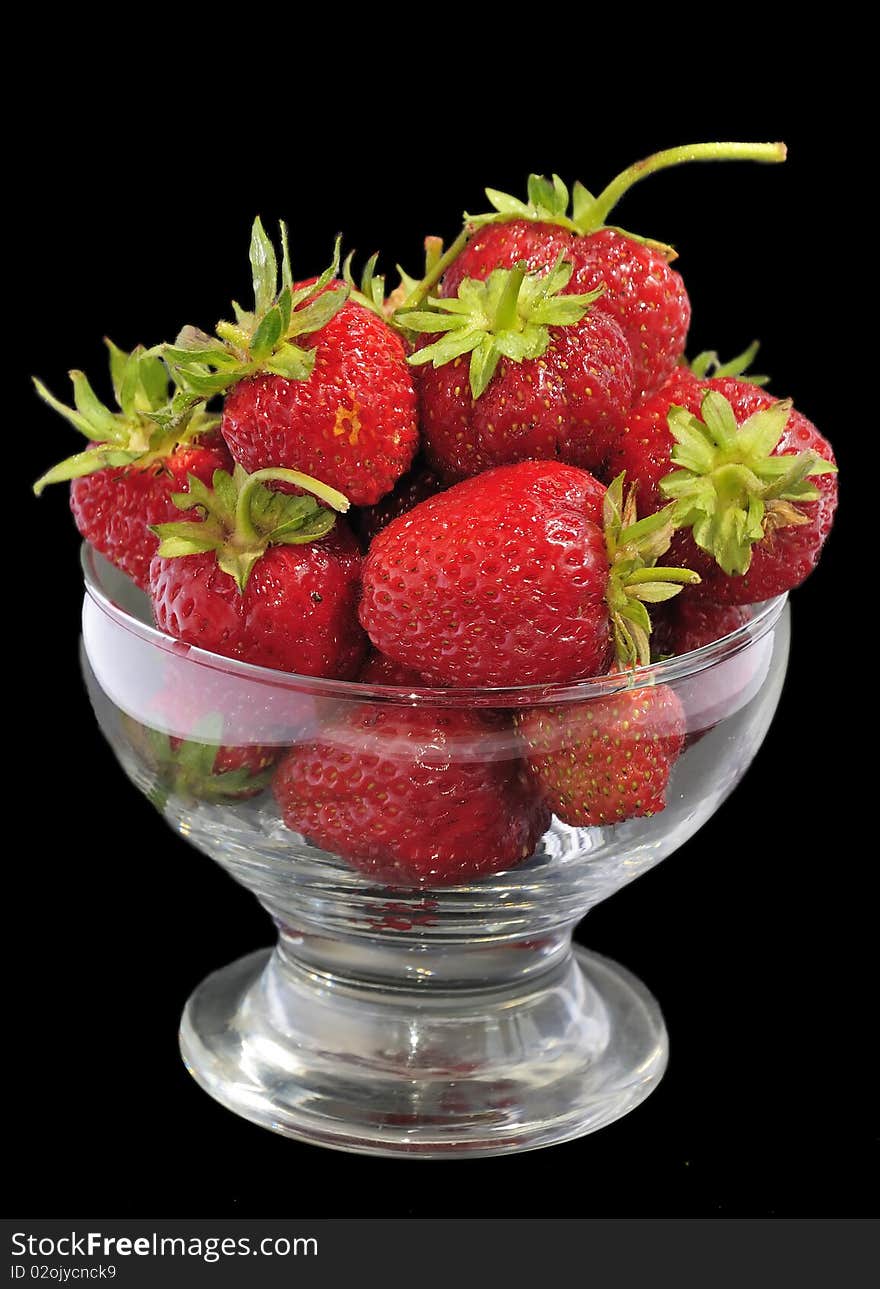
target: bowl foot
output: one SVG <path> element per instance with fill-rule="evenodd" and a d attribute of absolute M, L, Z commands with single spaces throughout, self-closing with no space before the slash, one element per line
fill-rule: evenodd
<path fill-rule="evenodd" d="M 650 993 L 622 967 L 580 947 L 538 980 L 488 989 L 446 991 L 379 988 L 308 970 L 267 949 L 253 954 L 209 976 L 189 998 L 182 1020 L 180 1038 L 184 1061 L 197 1082 L 225 1107 L 273 1131 L 306 1142 L 364 1154 L 425 1157 L 486 1156 L 539 1148 L 590 1133 L 627 1114 L 655 1088 L 666 1066 L 667 1042 L 662 1015 Z"/>

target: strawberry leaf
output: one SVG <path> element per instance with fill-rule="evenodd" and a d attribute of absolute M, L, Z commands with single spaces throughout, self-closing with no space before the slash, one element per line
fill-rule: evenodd
<path fill-rule="evenodd" d="M 160 539 L 157 553 L 162 557 L 175 558 L 218 550 L 222 539 L 214 527 L 206 522 L 195 522 L 179 521 L 155 526 L 153 530 Z"/>
<path fill-rule="evenodd" d="M 303 308 L 294 311 L 286 332 L 288 338 L 295 336 L 312 333 L 321 330 L 338 313 L 349 297 L 348 287 L 340 287 L 333 290 L 327 290 Z"/>
<path fill-rule="evenodd" d="M 120 467 L 130 464 L 138 458 L 138 453 L 116 448 L 95 447 L 67 458 L 53 467 L 37 480 L 33 487 L 34 494 L 39 496 L 48 484 L 67 481 L 86 476 L 109 467 Z"/>
<path fill-rule="evenodd" d="M 314 368 L 316 356 L 314 351 L 305 351 L 294 345 L 284 344 L 269 358 L 265 362 L 265 370 L 270 373 L 294 380 L 303 380 L 308 378 Z"/>
<path fill-rule="evenodd" d="M 268 237 L 258 216 L 253 222 L 249 255 L 251 265 L 256 316 L 261 316 L 271 307 L 276 297 L 278 272 L 276 256 L 271 241 Z"/>
<path fill-rule="evenodd" d="M 726 363 L 722 363 L 716 351 L 702 351 L 689 364 L 690 370 L 700 379 L 715 379 L 725 377 L 734 377 L 757 386 L 765 386 L 769 381 L 769 376 L 748 374 L 748 370 L 757 355 L 760 345 L 758 341 L 753 341 L 746 350 Z"/>
<path fill-rule="evenodd" d="M 282 310 L 278 307 L 274 307 L 264 316 L 258 325 L 250 341 L 250 352 L 253 360 L 259 362 L 272 353 L 283 331 L 283 321 Z"/>
<path fill-rule="evenodd" d="M 372 254 L 367 261 L 360 278 L 359 284 L 355 282 L 351 268 L 354 252 L 351 252 L 345 259 L 342 270 L 343 280 L 349 288 L 351 299 L 384 318 L 385 290 L 385 277 L 376 273 L 378 253 Z"/>

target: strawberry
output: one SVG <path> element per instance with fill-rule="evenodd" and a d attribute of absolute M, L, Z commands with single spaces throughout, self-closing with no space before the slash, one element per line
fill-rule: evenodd
<path fill-rule="evenodd" d="M 528 708 L 516 714 L 515 721 L 524 745 L 529 770 L 545 802 L 562 822 L 577 827 L 610 826 L 634 817 L 651 816 L 664 808 L 668 777 L 683 747 L 686 729 L 685 712 L 675 692 L 667 685 L 653 684 L 590 700 Z M 651 624 L 642 600 L 661 605 L 682 590 L 682 580 L 667 581 L 671 571 L 654 567 L 655 557 L 668 547 L 672 531 L 668 513 L 659 528 L 656 516 L 636 522 L 633 489 L 624 504 L 622 474 L 608 488 L 603 504 L 607 559 L 606 598 L 613 631 L 614 656 L 621 670 L 649 661 Z M 697 580 L 689 573 L 684 582 Z"/>
<path fill-rule="evenodd" d="M 463 479 L 495 466 L 528 459 L 559 459 L 597 472 L 622 428 L 632 397 L 632 364 L 629 348 L 616 322 L 591 308 L 597 296 L 561 294 L 570 282 L 571 266 L 560 262 L 548 274 L 527 274 L 522 261 L 514 269 L 493 271 L 484 283 L 465 278 L 455 299 L 432 299 L 431 308 L 401 313 L 401 324 L 418 333 L 443 333 L 419 347 L 408 361 L 420 368 L 419 386 L 424 446 L 428 461 L 448 479 Z"/>
<path fill-rule="evenodd" d="M 437 682 L 459 685 L 512 686 L 569 681 L 597 674 L 608 665 L 612 640 L 626 661 L 648 661 L 649 620 L 643 602 L 665 600 L 696 577 L 685 570 L 653 567 L 657 557 L 668 545 L 672 528 L 664 511 L 636 524 L 632 501 L 624 507 L 622 478 L 607 490 L 587 472 L 560 463 L 532 461 L 490 470 L 425 501 L 384 529 L 375 539 L 364 562 L 361 620 L 377 650 Z"/>
<path fill-rule="evenodd" d="M 140 723 L 129 717 L 123 717 L 124 727 L 133 748 L 158 781 L 152 795 L 155 803 L 163 807 L 169 794 L 201 800 L 244 800 L 257 795 L 267 787 L 271 779 L 271 769 L 279 754 L 279 749 L 257 745 L 229 746 L 222 744 L 223 720 L 219 715 L 199 722 L 198 739 L 185 740 Z"/>
<path fill-rule="evenodd" d="M 685 714 L 674 691 L 667 684 L 625 689 L 610 696 L 579 703 L 533 708 L 517 715 L 517 725 L 526 747 L 528 764 L 549 808 L 566 824 L 582 827 L 614 825 L 630 818 L 649 816 L 665 809 L 665 793 L 670 771 L 684 746 Z"/>
<path fill-rule="evenodd" d="M 569 290 L 579 293 L 589 292 L 604 284 L 605 292 L 595 307 L 615 318 L 632 350 L 636 396 L 644 396 L 655 390 L 672 371 L 683 352 L 690 318 L 690 302 L 681 276 L 668 266 L 675 253 L 670 247 L 627 233 L 606 223 L 612 209 L 634 183 L 649 174 L 680 163 L 697 160 L 749 159 L 774 162 L 784 160 L 786 150 L 782 144 L 706 143 L 670 149 L 656 154 L 622 171 L 596 198 L 579 183 L 574 185 L 570 213 L 568 188 L 556 174 L 551 181 L 535 174 L 529 177 L 527 203 L 492 189 L 485 190 L 494 211 L 483 216 L 466 216 L 466 233 L 456 244 L 439 291 L 442 296 L 456 296 L 463 279 L 485 279 L 496 268 L 511 268 L 522 259 L 530 270 L 547 269 L 561 256 L 575 267 Z"/>
<path fill-rule="evenodd" d="M 178 516 L 171 495 L 184 490 L 189 475 L 208 483 L 216 470 L 232 465 L 229 454 L 216 428 L 217 418 L 207 416 L 197 402 L 180 395 L 170 400 L 167 370 L 159 358 L 139 347 L 127 355 L 108 340 L 112 381 L 119 410 L 114 412 L 99 401 L 82 371 L 71 371 L 75 408 L 68 407 L 52 396 L 40 381 L 34 382 L 40 397 L 87 437 L 90 447 L 49 470 L 33 487 L 38 496 L 48 483 L 71 480 L 70 504 L 79 533 L 114 565 L 129 575 L 143 590 L 147 588 L 149 564 L 159 542 L 150 527 Z"/>
<path fill-rule="evenodd" d="M 201 521 L 163 524 L 156 529 L 162 542 L 150 568 L 150 594 L 158 627 L 189 644 L 264 667 L 305 674 L 347 679 L 357 674 L 366 645 L 356 614 L 361 558 L 350 530 L 335 522 L 334 512 L 319 505 L 312 496 L 289 496 L 268 490 L 263 483 L 279 481 L 312 491 L 337 510 L 347 509 L 346 499 L 334 490 L 297 472 L 268 470 L 249 476 L 238 466 L 233 475 L 217 470 L 211 490 L 192 478 L 188 494 L 174 498 L 179 507 L 195 502 L 205 515 Z"/>
<path fill-rule="evenodd" d="M 255 289 L 255 309 L 248 313 L 236 306 L 236 323 L 220 322 L 215 339 L 194 328 L 185 328 L 165 353 L 182 384 L 199 395 L 226 393 L 221 430 L 235 460 L 249 472 L 271 467 L 301 469 L 342 490 L 355 505 L 372 505 L 388 492 L 410 465 L 417 446 L 416 397 L 401 339 L 375 311 L 349 299 L 350 286 L 332 279 L 338 268 L 338 252 L 331 267 L 316 280 L 293 283 L 285 229 L 282 224 L 281 286 L 274 249 L 257 218 L 253 227 L 250 255 Z"/>
<path fill-rule="evenodd" d="M 294 747 L 280 762 L 272 786 L 286 825 L 319 847 L 334 852 L 384 884 L 404 887 L 453 885 L 472 881 L 520 863 L 532 853 L 550 818 L 524 773 L 514 732 L 496 717 L 465 709 L 365 703 L 353 704 L 323 728 L 317 740 Z"/>
<path fill-rule="evenodd" d="M 442 490 L 444 485 L 440 476 L 426 465 L 417 465 L 398 481 L 393 490 L 374 506 L 362 508 L 357 517 L 357 528 L 366 548 L 378 532 L 394 519 L 407 512 L 420 502 Z"/>
<path fill-rule="evenodd" d="M 658 393 L 635 407 L 609 461 L 636 481 L 640 508 L 646 513 L 672 499 L 676 524 L 692 531 L 676 535 L 672 558 L 699 570 L 702 580 L 700 595 L 722 604 L 753 604 L 798 586 L 814 568 L 831 527 L 837 497 L 836 468 L 831 446 L 806 417 L 749 382 L 727 376 L 701 381 L 683 370 L 675 373 Z"/>

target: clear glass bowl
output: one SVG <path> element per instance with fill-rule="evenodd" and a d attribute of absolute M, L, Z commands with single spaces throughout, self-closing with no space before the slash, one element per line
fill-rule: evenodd
<path fill-rule="evenodd" d="M 648 991 L 624 969 L 571 943 L 573 928 L 589 909 L 663 859 L 695 833 L 737 784 L 764 738 L 784 683 L 790 621 L 784 596 L 757 607 L 747 625 L 709 646 L 625 677 L 601 677 L 575 684 L 500 690 L 415 690 L 288 675 L 229 660 L 182 644 L 153 628 L 146 597 L 90 548 L 84 547 L 83 668 L 98 720 L 127 774 L 179 833 L 255 894 L 277 924 L 278 943 L 210 975 L 192 995 L 183 1015 L 180 1038 L 184 1060 L 201 1087 L 238 1114 L 290 1137 L 353 1151 L 422 1156 L 487 1155 L 544 1146 L 593 1131 L 633 1109 L 656 1086 L 666 1065 L 667 1041 L 661 1013 Z M 665 809 L 611 826 L 572 827 L 553 817 L 531 856 L 486 876 L 453 886 L 366 870 L 286 827 L 268 781 L 285 750 L 347 735 L 357 752 L 347 713 L 418 707 L 478 711 L 478 731 L 451 739 L 444 752 L 455 768 L 482 766 L 522 782 L 522 745 L 516 730 L 516 713 L 602 701 L 623 688 L 661 683 L 676 691 L 688 730 L 667 787 Z M 221 796 L 198 749 L 171 775 L 161 754 L 179 741 L 236 748 Z M 400 754 L 392 736 L 376 745 L 400 720 L 379 721 L 371 728 L 372 749 L 391 759 Z"/>

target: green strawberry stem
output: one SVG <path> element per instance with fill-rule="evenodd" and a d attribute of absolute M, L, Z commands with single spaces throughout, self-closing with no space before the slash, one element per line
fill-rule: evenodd
<path fill-rule="evenodd" d="M 635 490 L 631 488 L 624 501 L 624 474 L 620 473 L 609 486 L 604 499 L 603 514 L 609 571 L 606 593 L 616 660 L 622 669 L 649 664 L 651 659 L 650 643 L 651 623 L 646 604 L 666 601 L 679 593 L 684 586 L 699 583 L 700 577 L 689 569 L 657 566 L 656 559 L 668 549 L 674 530 L 672 505 L 640 520 L 636 519 Z"/>
<path fill-rule="evenodd" d="M 516 220 L 527 220 L 555 224 L 577 235 L 587 235 L 607 226 L 633 240 L 647 244 L 669 259 L 675 258 L 675 250 L 670 246 L 607 224 L 607 218 L 619 200 L 635 183 L 652 173 L 690 161 L 750 160 L 767 163 L 780 162 L 785 159 L 786 149 L 784 143 L 756 143 L 723 142 L 686 145 L 658 152 L 624 170 L 596 197 L 580 182 L 574 183 L 569 207 L 569 189 L 557 174 L 550 179 L 536 174 L 529 175 L 526 202 L 491 188 L 484 190 L 494 210 L 480 215 L 465 214 L 465 231 L 469 234 L 487 224 Z"/>
<path fill-rule="evenodd" d="M 472 233 L 472 229 L 465 227 L 442 255 L 433 259 L 424 276 L 407 297 L 402 307 L 404 309 L 414 308 L 426 299 L 431 289 L 439 280 L 465 247 Z M 426 257 L 431 260 L 431 249 L 426 238 Z M 440 239 L 429 239 L 435 242 Z"/>
<path fill-rule="evenodd" d="M 793 404 L 787 399 L 755 413 L 738 426 L 731 404 L 717 391 L 708 390 L 702 400 L 700 418 L 681 407 L 671 406 L 667 421 L 675 443 L 670 459 L 677 468 L 660 481 L 660 490 L 671 500 L 675 525 L 691 529 L 695 543 L 712 556 L 728 576 L 744 575 L 750 567 L 753 546 L 772 529 L 809 522 L 795 503 L 818 500 L 820 494 L 809 478 L 837 471 L 835 466 L 812 449 L 796 454 L 773 455 L 785 428 Z"/>
<path fill-rule="evenodd" d="M 249 475 L 240 489 L 236 506 L 235 523 L 236 530 L 248 541 L 260 541 L 261 534 L 254 525 L 251 514 L 251 505 L 255 488 L 260 487 L 265 483 L 276 481 L 289 483 L 313 494 L 318 497 L 334 510 L 344 514 L 350 509 L 350 502 L 346 496 L 332 487 L 298 471 L 284 468 L 264 468 Z"/>
<path fill-rule="evenodd" d="M 494 328 L 496 332 L 504 330 L 521 329 L 518 325 L 518 315 L 517 302 L 526 273 L 526 265 L 524 261 L 520 261 L 510 271 L 502 292 L 495 312 L 494 323 Z"/>
<path fill-rule="evenodd" d="M 764 163 L 777 163 L 786 160 L 787 151 L 783 142 L 766 143 L 710 142 L 686 145 L 660 151 L 630 166 L 609 183 L 594 201 L 588 217 L 578 219 L 578 232 L 586 233 L 602 227 L 607 221 L 607 217 L 622 197 L 633 185 L 649 175 L 681 164 L 698 161 L 749 160 Z"/>

